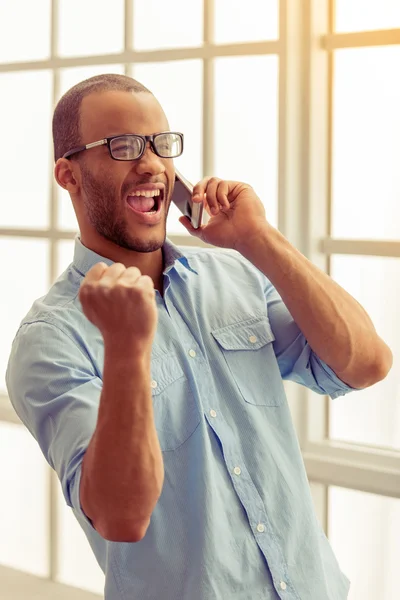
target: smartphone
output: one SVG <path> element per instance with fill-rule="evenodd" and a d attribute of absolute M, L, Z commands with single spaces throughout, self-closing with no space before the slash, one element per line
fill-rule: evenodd
<path fill-rule="evenodd" d="M 172 195 L 172 200 L 184 216 L 188 217 L 192 225 L 196 229 L 202 225 L 203 209 L 203 203 L 193 203 L 192 199 L 193 187 L 191 183 L 183 177 L 183 175 L 176 169 L 175 186 Z"/>

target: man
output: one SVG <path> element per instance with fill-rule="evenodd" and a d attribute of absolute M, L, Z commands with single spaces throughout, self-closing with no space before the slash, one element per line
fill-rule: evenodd
<path fill-rule="evenodd" d="M 86 534 L 106 578 L 104 598 L 115 600 L 286 600 L 345 600 L 349 586 L 315 517 L 307 480 L 281 379 L 290 379 L 333 398 L 371 385 L 385 377 L 392 365 L 391 353 L 358 303 L 289 244 L 268 222 L 261 201 L 250 186 L 209 177 L 195 186 L 194 201 L 204 203 L 212 219 L 196 232 L 185 217 L 181 219 L 190 233 L 227 250 L 179 249 L 166 240 L 166 220 L 174 183 L 174 158 L 182 152 L 183 136 L 171 132 L 161 106 L 147 89 L 125 76 L 103 75 L 78 84 L 61 99 L 54 113 L 53 126 L 57 182 L 70 193 L 79 224 L 74 261 L 45 297 L 37 301 L 21 325 L 14 341 L 7 373 L 8 393 L 19 416 L 36 438 L 49 464 L 57 471 L 66 498 Z"/>

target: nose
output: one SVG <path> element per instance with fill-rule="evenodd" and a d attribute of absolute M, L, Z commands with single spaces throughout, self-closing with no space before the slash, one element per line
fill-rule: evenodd
<path fill-rule="evenodd" d="M 145 151 L 143 155 L 136 164 L 136 172 L 141 175 L 149 174 L 150 175 L 158 175 L 164 173 L 166 169 L 162 159 L 156 155 L 148 141 Z"/>

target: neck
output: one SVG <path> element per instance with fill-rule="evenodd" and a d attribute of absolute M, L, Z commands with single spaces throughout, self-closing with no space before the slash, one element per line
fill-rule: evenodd
<path fill-rule="evenodd" d="M 152 252 L 139 252 L 123 248 L 104 238 L 98 239 L 90 239 L 81 232 L 80 239 L 82 244 L 87 248 L 106 258 L 122 264 L 127 268 L 135 266 L 140 270 L 141 274 L 150 276 L 153 281 L 155 287 L 163 296 L 163 280 L 164 260 L 163 253 L 161 248 Z"/>

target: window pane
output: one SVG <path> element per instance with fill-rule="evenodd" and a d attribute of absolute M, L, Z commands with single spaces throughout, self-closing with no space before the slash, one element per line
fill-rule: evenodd
<path fill-rule="evenodd" d="M 0 254 L 2 265 L 2 281 L 0 299 L 0 393 L 6 390 L 5 383 L 5 373 L 12 343 L 20 323 L 30 308 L 34 300 L 45 294 L 48 288 L 48 242 L 44 240 L 35 240 L 4 238 L 0 238 Z"/>
<path fill-rule="evenodd" d="M 49 58 L 50 52 L 51 0 L 41 0 L 41 2 L 32 2 L 32 0 L 15 0 L 7 2 L 3 0 L 0 4 L 0 62 L 6 63 L 41 60 Z"/>
<path fill-rule="evenodd" d="M 66 505 L 65 500 L 60 487 L 59 488 L 58 499 L 59 521 L 58 540 L 59 562 L 59 567 L 58 582 L 87 590 L 103 595 L 104 591 L 104 575 L 99 566 L 87 539 L 81 527 L 75 517 L 71 509 Z"/>
<path fill-rule="evenodd" d="M 198 46 L 203 43 L 203 0 L 167 0 L 134 0 L 133 42 L 135 49 L 142 50 L 177 47 L 185 47 Z"/>
<path fill-rule="evenodd" d="M 198 59 L 165 63 L 146 63 L 134 65 L 134 77 L 151 90 L 160 102 L 169 120 L 170 128 L 185 133 L 185 147 L 183 155 L 174 161 L 176 166 L 192 183 L 196 183 L 202 178 L 202 62 Z M 180 214 L 175 206 L 171 205 L 168 220 L 168 234 L 179 233 L 187 233 L 187 231 L 178 221 Z"/>
<path fill-rule="evenodd" d="M 63 240 L 58 242 L 57 263 L 57 277 L 62 274 L 73 261 L 75 243 L 74 240 Z"/>
<path fill-rule="evenodd" d="M 50 156 L 52 89 L 52 75 L 50 71 L 0 74 L 1 118 L 0 116 L 1 134 L 3 142 L 0 146 L 0 161 L 2 173 L 8 175 L 2 177 L 2 205 L 0 213 L 0 227 L 39 228 L 47 228 L 48 224 L 51 160 Z"/>
<path fill-rule="evenodd" d="M 398 600 L 398 566 L 400 558 L 400 500 L 341 488 L 331 487 L 329 493 L 329 538 L 342 570 L 352 582 L 348 600 Z"/>
<path fill-rule="evenodd" d="M 333 256 L 332 261 L 332 277 L 356 298 L 364 307 L 371 317 L 378 332 L 393 351 L 394 359 L 393 367 L 386 379 L 371 387 L 344 397 L 338 398 L 330 404 L 331 409 L 330 422 L 330 434 L 332 438 L 347 440 L 358 443 L 400 448 L 400 339 L 398 334 L 400 327 L 398 291 L 400 287 L 400 259 L 358 256 Z"/>
<path fill-rule="evenodd" d="M 48 467 L 37 443 L 24 426 L 0 422 L 0 461 L 1 483 L 0 510 L 0 564 L 44 577 L 49 576 L 48 568 L 49 556 L 47 543 L 49 534 L 48 519 L 49 508 Z"/>
<path fill-rule="evenodd" d="M 215 125 L 216 137 L 216 163 L 215 174 L 224 179 L 243 181 L 252 185 L 266 207 L 268 218 L 272 225 L 277 225 L 277 184 L 278 170 L 277 166 L 278 88 L 278 59 L 274 56 L 259 56 L 255 57 L 221 58 L 216 60 L 215 71 L 216 111 Z"/>
<path fill-rule="evenodd" d="M 60 72 L 60 92 L 59 97 L 60 97 L 76 84 L 96 75 L 107 74 L 124 74 L 124 66 L 120 64 L 111 64 L 109 65 L 93 65 L 61 69 Z"/>
<path fill-rule="evenodd" d="M 112 9 L 109 0 L 71 0 L 59 0 L 59 19 L 58 23 L 59 51 L 59 56 L 87 56 L 121 52 L 124 47 L 124 0 L 113 0 Z"/>
<path fill-rule="evenodd" d="M 335 0 L 336 10 L 336 31 L 341 32 L 371 30 L 388 29 L 400 27 L 400 4 L 398 0 Z"/>
<path fill-rule="evenodd" d="M 400 61 L 400 47 L 381 47 L 344 50 L 336 51 L 334 99 L 333 144 L 333 235 L 338 237 L 390 239 L 400 237 L 400 111 L 400 80 L 396 75 Z"/>
<path fill-rule="evenodd" d="M 245 9 L 242 0 L 215 0 L 215 31 L 214 35 L 216 43 L 224 43 L 243 42 L 278 39 L 279 34 L 279 11 L 278 0 L 246 0 Z"/>
<path fill-rule="evenodd" d="M 72 201 L 70 197 L 68 192 L 59 186 L 57 188 L 58 210 L 58 229 L 66 231 L 78 231 L 79 229 L 75 213 L 73 208 Z"/>
<path fill-rule="evenodd" d="M 114 65 L 102 65 L 77 67 L 60 70 L 60 97 L 72 87 L 78 83 L 93 76 L 108 73 L 124 74 L 124 65 L 116 64 Z M 78 226 L 75 214 L 70 197 L 67 191 L 58 186 L 57 188 L 58 206 L 58 227 L 62 230 L 67 230 L 78 231 Z"/>

